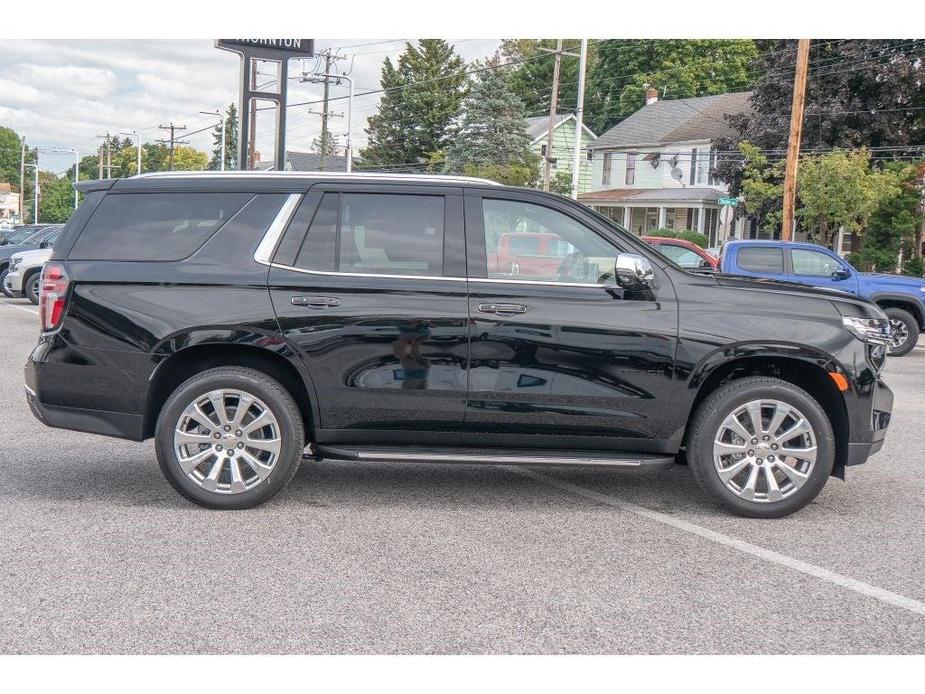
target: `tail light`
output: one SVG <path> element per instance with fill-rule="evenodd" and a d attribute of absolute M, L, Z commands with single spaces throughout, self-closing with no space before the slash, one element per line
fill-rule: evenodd
<path fill-rule="evenodd" d="M 69 284 L 69 279 L 64 267 L 58 263 L 48 262 L 43 267 L 40 284 L 39 309 L 43 331 L 55 330 L 59 325 L 65 311 Z"/>

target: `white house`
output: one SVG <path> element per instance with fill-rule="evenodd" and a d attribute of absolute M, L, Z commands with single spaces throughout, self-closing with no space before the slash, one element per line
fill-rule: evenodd
<path fill-rule="evenodd" d="M 734 134 L 723 116 L 741 113 L 749 109 L 750 92 L 730 93 L 713 96 L 660 101 L 655 89 L 647 91 L 645 106 L 603 134 L 590 145 L 592 180 L 591 190 L 579 196 L 579 200 L 637 234 L 643 235 L 656 229 L 695 230 L 708 235 L 711 246 L 720 245 L 734 229 L 736 237 L 742 238 L 744 220 L 733 221 L 732 206 L 721 205 L 720 199 L 727 196 L 727 186 L 712 176 L 716 156 L 711 143 L 717 137 Z"/>
<path fill-rule="evenodd" d="M 0 219 L 18 221 L 20 216 L 19 206 L 20 198 L 18 190 L 14 190 L 10 183 L 2 182 L 0 185 Z"/>

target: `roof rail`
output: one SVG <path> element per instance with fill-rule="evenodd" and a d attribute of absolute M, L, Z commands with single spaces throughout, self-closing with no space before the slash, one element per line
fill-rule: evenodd
<path fill-rule="evenodd" d="M 422 182 L 445 183 L 471 183 L 484 185 L 501 186 L 498 182 L 483 178 L 452 175 L 432 174 L 390 173 L 360 172 L 355 173 L 339 172 L 262 171 L 237 171 L 179 171 L 143 173 L 130 178 L 158 178 L 181 177 L 226 178 L 242 177 L 265 178 L 342 179 L 374 180 L 391 181 L 403 181 L 410 180 Z"/>

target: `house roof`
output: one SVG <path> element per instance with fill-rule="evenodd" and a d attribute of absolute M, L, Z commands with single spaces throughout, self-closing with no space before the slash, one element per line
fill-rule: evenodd
<path fill-rule="evenodd" d="M 723 191 L 708 187 L 689 187 L 685 188 L 629 189 L 615 189 L 595 191 L 579 194 L 578 198 L 581 203 L 615 203 L 675 202 L 680 203 L 702 202 L 718 204 L 718 198 L 726 195 Z"/>
<path fill-rule="evenodd" d="M 545 137 L 547 133 L 549 120 L 549 116 L 526 117 L 527 126 L 526 131 L 531 139 L 531 143 L 535 143 L 538 140 Z M 567 121 L 574 121 L 575 117 L 573 113 L 557 114 L 554 126 L 554 130 Z M 593 138 L 597 137 L 587 126 L 583 124 L 583 130 Z"/>
<path fill-rule="evenodd" d="M 642 108 L 604 133 L 590 146 L 595 149 L 619 147 L 657 145 L 695 140 L 712 140 L 718 137 L 734 134 L 734 129 L 725 121 L 725 116 L 746 112 L 751 108 L 749 100 L 752 92 L 733 92 L 718 95 L 674 100 L 659 100 Z"/>
<path fill-rule="evenodd" d="M 319 154 L 311 152 L 287 151 L 287 158 L 291 166 L 293 171 L 321 171 L 321 158 Z M 338 155 L 328 155 L 325 159 L 324 171 L 347 171 L 347 161 L 346 156 Z"/>

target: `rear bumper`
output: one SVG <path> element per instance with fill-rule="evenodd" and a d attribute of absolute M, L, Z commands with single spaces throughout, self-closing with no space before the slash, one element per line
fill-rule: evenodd
<path fill-rule="evenodd" d="M 35 392 L 25 385 L 27 401 L 34 416 L 45 425 L 51 427 L 141 441 L 142 436 L 143 417 L 136 415 L 105 411 L 45 405 L 40 402 Z"/>

